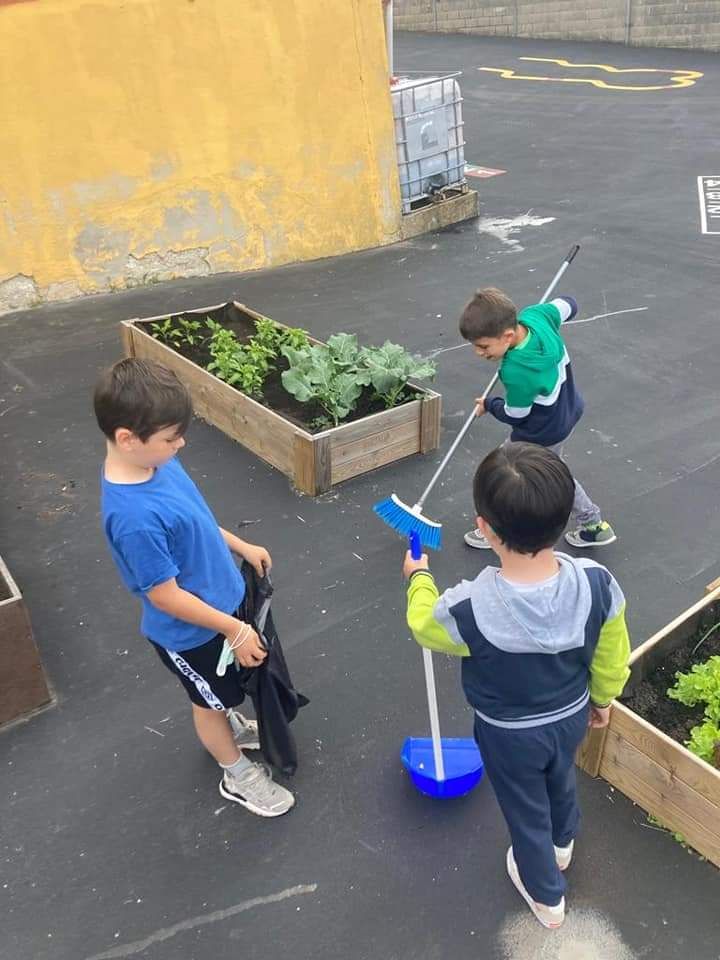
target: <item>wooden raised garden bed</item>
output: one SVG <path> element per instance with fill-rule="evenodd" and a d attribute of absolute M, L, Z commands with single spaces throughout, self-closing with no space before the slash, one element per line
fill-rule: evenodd
<path fill-rule="evenodd" d="M 720 770 L 701 759 L 679 742 L 642 717 L 638 711 L 656 713 L 660 694 L 673 685 L 678 663 L 700 663 L 718 652 L 718 633 L 693 654 L 698 635 L 704 636 L 708 627 L 720 619 L 720 586 L 720 582 L 710 586 L 708 595 L 632 652 L 630 663 L 631 678 L 620 702 L 613 703 L 609 725 L 605 728 L 591 730 L 578 751 L 577 764 L 592 776 L 600 776 L 625 794 L 666 827 L 682 836 L 686 842 L 715 865 L 720 867 Z M 698 721 L 686 721 L 686 727 Z M 691 709 L 679 707 L 689 714 Z"/>
<path fill-rule="evenodd" d="M 313 433 L 292 415 L 292 397 L 286 410 L 280 412 L 246 395 L 151 335 L 150 325 L 168 317 L 164 316 L 122 321 L 122 335 L 125 355 L 156 360 L 175 371 L 191 391 L 195 414 L 217 427 L 290 478 L 298 489 L 313 496 L 326 492 L 336 484 L 413 454 L 430 452 L 439 446 L 442 397 L 434 391 L 411 384 L 414 393 L 422 399 L 409 400 L 392 409 L 383 410 Z M 239 302 L 183 312 L 182 317 L 212 318 L 253 321 L 266 319 Z M 310 338 L 314 345 L 321 342 Z"/>
<path fill-rule="evenodd" d="M 26 606 L 22 596 L 6 565 L 0 556 L 0 664 L 0 726 L 29 713 L 50 702 L 51 698 L 34 638 Z"/>

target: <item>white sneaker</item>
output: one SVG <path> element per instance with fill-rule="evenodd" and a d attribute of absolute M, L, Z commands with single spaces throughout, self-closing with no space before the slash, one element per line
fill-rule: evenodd
<path fill-rule="evenodd" d="M 262 765 L 253 763 L 248 770 L 238 777 L 234 777 L 226 770 L 219 785 L 219 792 L 225 799 L 238 803 L 257 815 L 264 817 L 276 817 L 287 813 L 294 805 L 295 799 L 291 792 L 273 781 L 267 769 Z"/>
<path fill-rule="evenodd" d="M 492 549 L 492 548 L 488 540 L 480 533 L 479 529 L 475 528 L 464 535 L 464 542 L 469 546 L 478 549 Z"/>
<path fill-rule="evenodd" d="M 574 840 L 571 840 L 570 844 L 564 847 L 560 847 L 554 846 L 556 861 L 560 870 L 565 871 L 569 866 L 572 860 L 574 845 Z"/>
<path fill-rule="evenodd" d="M 565 898 L 563 897 L 558 905 L 551 906 L 535 902 L 527 891 L 520 877 L 511 846 L 508 850 L 506 860 L 507 871 L 514 885 L 528 905 L 538 921 L 546 928 L 555 929 L 561 926 L 565 918 Z"/>
<path fill-rule="evenodd" d="M 232 708 L 226 711 L 232 730 L 234 739 L 239 749 L 256 750 L 260 749 L 258 725 L 256 721 L 247 719 L 237 709 Z"/>

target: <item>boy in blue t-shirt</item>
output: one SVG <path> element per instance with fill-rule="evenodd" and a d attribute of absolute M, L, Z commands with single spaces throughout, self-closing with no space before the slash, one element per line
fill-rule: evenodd
<path fill-rule="evenodd" d="M 267 654 L 256 632 L 241 616 L 246 584 L 231 554 L 245 558 L 262 576 L 272 563 L 266 548 L 247 543 L 219 526 L 201 494 L 175 457 L 185 444 L 184 436 L 192 416 L 190 394 L 174 373 L 157 363 L 131 358 L 120 361 L 102 374 L 95 388 L 94 405 L 97 422 L 107 439 L 107 453 L 101 473 L 103 526 L 112 555 L 127 588 L 142 602 L 141 629 L 167 668 L 177 676 L 190 698 L 197 737 L 224 770 L 219 793 L 262 817 L 284 815 L 294 804 L 293 794 L 273 781 L 265 765 L 252 763 L 241 750 L 259 748 L 257 724 L 232 709 L 244 700 L 237 670 L 227 670 L 221 678 L 215 669 L 226 639 L 243 668 L 258 667 Z"/>

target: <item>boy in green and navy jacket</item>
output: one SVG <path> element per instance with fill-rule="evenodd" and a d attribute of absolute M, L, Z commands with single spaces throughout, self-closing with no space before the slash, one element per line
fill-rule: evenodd
<path fill-rule="evenodd" d="M 575 789 L 574 756 L 588 726 L 606 726 L 612 699 L 620 694 L 628 677 L 629 640 L 625 623 L 625 602 L 621 589 L 608 570 L 593 561 L 554 552 L 553 546 L 568 520 L 574 496 L 573 478 L 563 461 L 551 451 L 536 444 L 512 443 L 496 449 L 480 464 L 473 484 L 478 527 L 499 557 L 502 567 L 486 567 L 474 581 L 463 581 L 440 595 L 428 567 L 427 555 L 415 562 L 407 553 L 403 572 L 409 579 L 407 621 L 418 643 L 432 650 L 462 656 L 462 686 L 475 715 L 474 732 L 488 774 L 513 841 L 507 855 L 507 871 L 540 923 L 557 928 L 564 919 L 565 870 L 571 861 L 580 818 Z"/>
<path fill-rule="evenodd" d="M 558 297 L 550 302 L 526 307 L 518 315 L 515 305 L 503 292 L 494 288 L 486 288 L 478 291 L 464 310 L 460 322 L 460 333 L 471 342 L 479 356 L 499 362 L 499 378 L 505 388 L 506 396 L 478 400 L 478 416 L 486 412 L 511 427 L 510 442 L 531 442 L 551 449 L 561 455 L 563 447 L 583 413 L 583 399 L 575 385 L 570 359 L 560 333 L 561 324 L 577 314 L 577 303 L 570 297 Z M 616 535 L 581 485 L 575 480 L 575 494 L 572 514 L 572 529 L 566 533 L 566 540 L 574 547 L 604 546 L 616 541 Z M 472 547 L 488 549 L 489 545 L 478 529 L 465 534 L 465 542 Z"/>

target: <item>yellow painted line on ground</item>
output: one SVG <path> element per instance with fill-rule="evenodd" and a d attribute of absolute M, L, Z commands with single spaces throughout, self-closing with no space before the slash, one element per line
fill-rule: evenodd
<path fill-rule="evenodd" d="M 545 81 L 544 82 L 585 83 L 602 89 L 629 91 L 652 91 L 670 89 L 678 89 L 694 85 L 697 79 L 703 76 L 701 72 L 689 70 L 675 70 L 663 68 L 619 68 L 612 65 L 588 63 L 575 63 L 562 59 L 530 57 L 521 57 L 517 59 L 527 61 L 553 63 L 559 66 L 577 69 L 595 69 L 614 74 L 658 73 L 671 75 L 669 84 L 653 85 L 630 85 L 609 83 L 603 79 L 571 77 L 554 77 L 518 74 L 511 68 L 477 67 L 481 71 L 497 73 L 504 79 Z"/>

